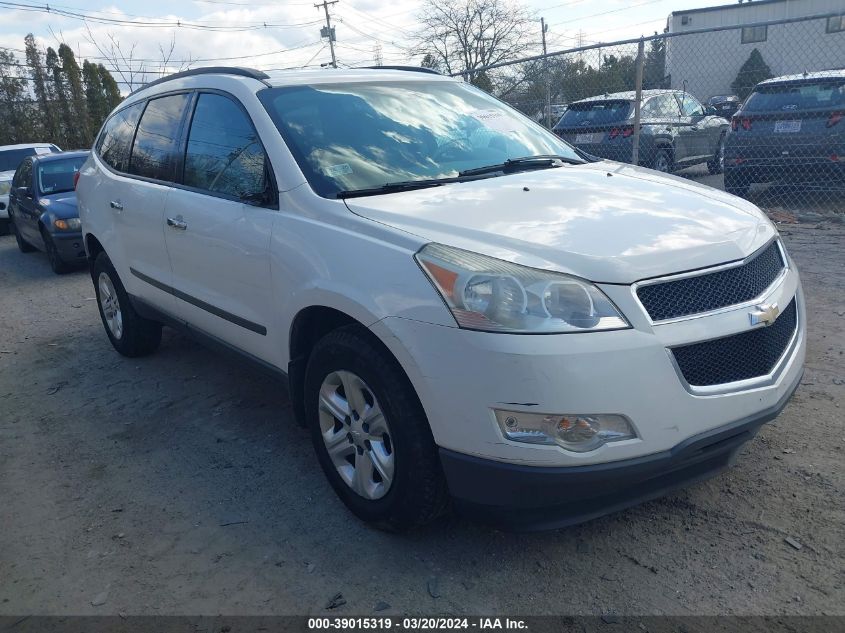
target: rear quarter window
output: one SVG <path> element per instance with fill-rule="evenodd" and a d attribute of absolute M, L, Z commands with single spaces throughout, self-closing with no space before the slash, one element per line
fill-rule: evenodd
<path fill-rule="evenodd" d="M 113 169 L 122 172 L 128 171 L 129 155 L 130 148 L 138 121 L 143 110 L 144 102 L 140 102 L 117 112 L 109 118 L 105 124 L 95 147 L 97 153 L 103 161 Z"/>

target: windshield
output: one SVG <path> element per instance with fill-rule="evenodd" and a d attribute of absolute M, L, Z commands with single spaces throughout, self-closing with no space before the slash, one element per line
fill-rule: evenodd
<path fill-rule="evenodd" d="M 9 150 L 0 150 L 0 171 L 13 171 L 17 169 L 20 164 L 25 158 L 38 154 L 48 154 L 54 151 L 52 146 L 48 147 L 28 147 Z"/>
<path fill-rule="evenodd" d="M 557 127 L 582 127 L 607 124 L 623 121 L 628 117 L 631 110 L 631 102 L 624 101 L 595 101 L 571 104 L 559 122 Z"/>
<path fill-rule="evenodd" d="M 839 108 L 845 107 L 845 82 L 832 82 L 828 81 L 815 83 L 799 83 L 759 87 L 751 94 L 743 107 L 743 111 L 788 111 Z"/>
<path fill-rule="evenodd" d="M 62 192 L 74 191 L 74 174 L 79 170 L 86 160 L 86 156 L 77 157 L 60 160 L 53 160 L 39 164 L 37 174 L 38 187 L 40 194 L 52 194 Z"/>
<path fill-rule="evenodd" d="M 540 126 L 478 89 L 458 82 L 415 81 L 296 86 L 263 90 L 259 95 L 313 189 L 321 196 L 332 197 L 340 192 L 374 188 L 390 183 L 457 177 L 461 171 L 503 162 L 511 158 L 554 154 L 581 161 L 574 149 Z"/>

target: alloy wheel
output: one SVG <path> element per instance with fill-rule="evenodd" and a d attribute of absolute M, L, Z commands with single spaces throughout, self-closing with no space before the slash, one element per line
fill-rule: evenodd
<path fill-rule="evenodd" d="M 98 282 L 100 301 L 104 319 L 109 330 L 115 339 L 121 339 L 123 332 L 123 318 L 118 297 L 111 279 L 108 274 L 104 272 L 99 275 Z"/>
<path fill-rule="evenodd" d="M 395 468 L 394 449 L 390 429 L 385 415 L 372 390 L 363 379 L 350 371 L 338 370 L 326 375 L 320 389 L 318 406 L 320 430 L 328 454 L 341 479 L 355 492 L 366 499 L 373 500 L 379 499 L 388 493 L 394 478 Z"/>

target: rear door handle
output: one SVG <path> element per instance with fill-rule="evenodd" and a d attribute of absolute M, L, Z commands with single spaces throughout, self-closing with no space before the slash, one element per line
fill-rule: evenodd
<path fill-rule="evenodd" d="M 182 216 L 178 216 L 175 218 L 170 218 L 168 217 L 166 222 L 168 226 L 177 230 L 187 230 L 187 222 L 183 221 Z"/>
<path fill-rule="evenodd" d="M 700 130 L 699 129 L 699 127 L 695 125 L 694 124 L 691 128 L 691 130 L 696 131 Z"/>
<path fill-rule="evenodd" d="M 122 211 L 124 207 L 123 206 L 120 201 L 114 201 L 114 200 L 110 202 L 110 207 L 113 209 L 120 210 Z"/>

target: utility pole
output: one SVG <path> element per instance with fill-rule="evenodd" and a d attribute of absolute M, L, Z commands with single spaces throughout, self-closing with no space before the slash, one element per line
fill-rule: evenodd
<path fill-rule="evenodd" d="M 334 46 L 334 33 L 331 25 L 328 7 L 331 5 L 335 4 L 340 0 L 330 0 L 332 1 L 323 0 L 323 2 L 314 5 L 318 10 L 321 6 L 324 10 L 326 19 L 326 32 L 328 36 L 332 60 L 331 65 L 335 68 L 337 68 L 337 64 Z"/>
<path fill-rule="evenodd" d="M 548 26 L 545 22 L 543 17 L 541 17 L 542 44 L 543 50 L 543 59 L 546 89 L 546 100 L 545 111 L 546 127 L 551 129 L 551 82 L 549 74 L 546 38 L 546 33 L 548 29 Z"/>

